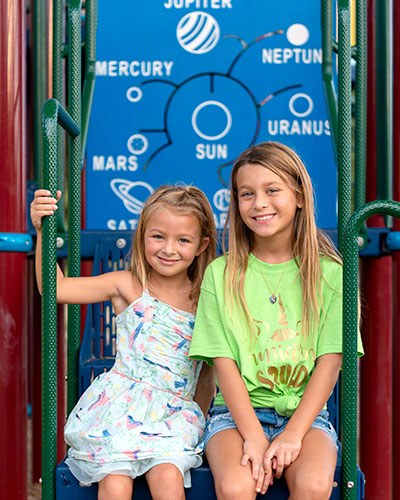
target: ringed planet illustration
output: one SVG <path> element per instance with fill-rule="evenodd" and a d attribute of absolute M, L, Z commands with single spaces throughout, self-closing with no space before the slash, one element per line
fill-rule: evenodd
<path fill-rule="evenodd" d="M 148 183 L 140 181 L 131 181 L 123 179 L 113 179 L 111 182 L 111 187 L 113 191 L 122 201 L 126 209 L 130 212 L 136 214 L 140 214 L 143 208 L 144 203 L 148 196 L 154 192 L 154 190 Z"/>

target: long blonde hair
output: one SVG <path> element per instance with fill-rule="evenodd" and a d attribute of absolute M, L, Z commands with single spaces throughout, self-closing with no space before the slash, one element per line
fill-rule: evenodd
<path fill-rule="evenodd" d="M 237 306 L 251 333 L 256 334 L 244 295 L 244 280 L 250 252 L 254 250 L 254 236 L 241 218 L 239 210 L 237 186 L 237 177 L 239 169 L 244 165 L 253 164 L 261 165 L 280 177 L 294 192 L 302 203 L 302 207 L 296 209 L 292 242 L 292 253 L 296 260 L 299 269 L 302 291 L 302 330 L 305 337 L 309 334 L 318 323 L 320 307 L 323 307 L 321 287 L 322 274 L 319 258 L 321 256 L 342 263 L 330 239 L 316 227 L 314 211 L 314 200 L 312 184 L 308 173 L 302 161 L 294 151 L 285 145 L 275 142 L 264 142 L 247 149 L 237 159 L 231 172 L 231 197 L 227 221 L 224 228 L 223 247 L 226 260 L 226 264 L 224 284 L 225 288 L 225 297 L 230 310 Z M 225 235 L 229 227 L 228 252 L 225 246 Z"/>
<path fill-rule="evenodd" d="M 144 235 L 149 220 L 157 211 L 163 208 L 168 208 L 180 215 L 192 215 L 198 220 L 200 227 L 200 244 L 207 237 L 209 242 L 207 248 L 198 256 L 194 260 L 188 269 L 188 276 L 192 284 L 190 299 L 196 304 L 198 300 L 202 278 L 206 267 L 215 258 L 216 248 L 216 231 L 212 209 L 204 193 L 199 189 L 193 186 L 175 185 L 164 185 L 157 188 L 151 196 L 146 200 L 134 235 L 128 269 L 135 275 L 144 289 L 149 288 L 149 277 L 151 269 L 145 258 Z"/>

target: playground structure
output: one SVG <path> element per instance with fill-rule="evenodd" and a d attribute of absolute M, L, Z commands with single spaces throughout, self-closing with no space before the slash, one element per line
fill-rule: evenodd
<path fill-rule="evenodd" d="M 101 242 L 110 237 L 113 250 L 129 247 L 129 231 L 81 231 L 81 175 L 94 85 L 95 61 L 96 2 L 89 0 L 82 6 L 80 0 L 31 3 L 28 13 L 26 3 L 21 0 L 1 5 L 0 74 L 2 122 L 3 180 L 0 198 L 3 209 L 0 242 L 2 324 L 0 328 L 1 392 L 4 403 L 0 415 L 4 452 L 1 459 L 1 490 L 7 498 L 26 499 L 26 420 L 28 401 L 32 404 L 34 435 L 37 440 L 42 413 L 42 466 L 38 467 L 40 445 L 34 441 L 34 479 L 42 478 L 43 499 L 55 498 L 56 466 L 65 453 L 61 431 L 65 414 L 71 410 L 79 394 L 78 361 L 81 338 L 80 306 L 70 306 L 68 310 L 68 377 L 67 405 L 62 404 L 65 395 L 62 308 L 55 307 L 55 261 L 68 255 L 69 276 L 80 275 L 81 258 L 99 258 Z M 396 499 L 395 474 L 399 467 L 399 431 L 394 424 L 398 419 L 400 406 L 399 303 L 399 227 L 400 205 L 392 200 L 400 200 L 400 96 L 398 86 L 400 67 L 400 8 L 387 1 L 356 1 L 356 45 L 351 48 L 350 1 L 337 1 L 338 41 L 334 41 L 333 25 L 335 4 L 322 0 L 322 77 L 338 170 L 338 213 L 337 240 L 344 257 L 344 351 L 341 396 L 341 465 L 332 497 L 353 500 L 364 497 L 364 484 L 357 467 L 357 363 L 356 352 L 358 253 L 361 248 L 362 290 L 364 304 L 363 339 L 366 355 L 361 364 L 359 462 L 367 479 L 365 499 Z M 42 412 L 36 396 L 40 380 L 38 367 L 40 331 L 31 255 L 32 239 L 27 227 L 28 195 L 38 184 L 53 191 L 63 187 L 64 139 L 57 123 L 69 133 L 67 162 L 68 224 L 64 222 L 63 209 L 44 222 L 44 272 L 48 273 L 44 281 L 42 307 Z M 195 476 L 188 498 L 212 498 L 212 484 L 208 468 L 202 468 Z M 57 498 L 63 498 L 62 491 L 70 482 L 61 468 L 57 476 Z M 352 112 L 351 59 L 356 62 L 354 114 Z M 285 498 L 285 485 L 280 483 L 265 498 Z M 64 95 L 63 74 L 64 56 L 68 62 L 68 92 Z M 32 49 L 33 64 L 27 77 L 25 52 Z M 141 483 L 133 498 L 148 498 L 145 487 Z M 77 486 L 83 498 L 95 498 L 95 492 Z M 52 39 L 52 63 L 47 65 L 47 44 Z M 51 67 L 54 83 L 49 91 L 47 68 Z M 335 82 L 335 51 L 338 55 L 338 78 Z M 91 274 L 91 265 L 85 262 L 82 271 Z M 48 35 L 47 20 L 51 20 L 53 36 Z M 82 66 L 82 30 L 84 34 L 84 61 Z M 354 162 L 352 158 L 352 131 L 354 127 Z M 33 95 L 29 98 L 29 83 L 33 83 Z M 26 175 L 28 162 L 34 165 Z M 111 261 L 120 262 L 120 253 Z M 28 392 L 28 357 L 30 388 Z M 100 270 L 98 261 L 93 269 Z"/>

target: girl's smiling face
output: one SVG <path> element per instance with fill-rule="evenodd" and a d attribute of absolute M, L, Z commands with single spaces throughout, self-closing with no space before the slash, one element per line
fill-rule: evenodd
<path fill-rule="evenodd" d="M 186 276 L 187 270 L 193 261 L 207 246 L 207 242 L 201 242 L 201 231 L 199 222 L 195 216 L 191 215 L 183 215 L 166 208 L 162 208 L 153 214 L 148 221 L 144 234 L 145 257 L 153 272 L 165 277 L 177 276 L 181 273 Z"/>
<path fill-rule="evenodd" d="M 268 241 L 282 244 L 282 249 L 292 245 L 292 239 L 296 210 L 302 206 L 296 194 L 290 186 L 280 177 L 267 168 L 258 164 L 245 164 L 238 169 L 237 176 L 237 189 L 238 205 L 241 218 L 246 225 L 253 233 L 255 245 Z"/>

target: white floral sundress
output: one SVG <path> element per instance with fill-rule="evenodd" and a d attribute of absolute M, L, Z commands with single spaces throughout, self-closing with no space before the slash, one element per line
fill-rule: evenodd
<path fill-rule="evenodd" d="M 84 484 L 98 481 L 111 473 L 127 474 L 133 478 L 146 472 L 155 465 L 166 462 L 175 464 L 181 471 L 185 480 L 185 486 L 190 486 L 190 468 L 201 465 L 200 444 L 205 424 L 204 416 L 199 406 L 193 400 L 201 364 L 188 356 L 195 316 L 190 313 L 176 309 L 151 297 L 146 291 L 117 317 L 117 350 L 115 363 L 110 371 L 97 377 L 81 397 L 68 419 L 65 429 L 65 442 L 72 447 L 68 451 L 67 463 L 74 475 Z"/>

